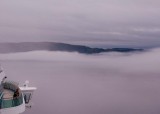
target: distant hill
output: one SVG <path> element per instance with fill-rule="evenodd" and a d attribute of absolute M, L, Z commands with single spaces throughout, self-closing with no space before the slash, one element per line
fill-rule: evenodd
<path fill-rule="evenodd" d="M 61 51 L 72 52 L 76 52 L 86 54 L 92 54 L 106 52 L 130 52 L 139 51 L 143 51 L 143 49 L 124 48 L 111 48 L 107 49 L 99 48 L 93 48 L 81 45 L 74 45 L 62 43 L 50 42 L 22 42 L 20 43 L 0 43 L 0 53 L 10 53 L 21 52 L 36 51 L 40 50 L 57 51 Z"/>

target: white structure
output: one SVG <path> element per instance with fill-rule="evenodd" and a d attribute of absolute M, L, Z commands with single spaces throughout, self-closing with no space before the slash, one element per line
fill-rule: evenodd
<path fill-rule="evenodd" d="M 5 78 L 7 78 L 1 66 L 0 68 L 0 82 L 1 80 L 0 87 L 0 114 L 19 114 L 24 112 L 26 107 L 27 107 L 31 108 L 32 104 L 31 99 L 33 95 L 33 92 L 38 88 L 34 87 L 30 87 L 28 86 L 29 82 L 30 81 L 26 81 L 23 87 L 19 87 L 17 82 L 9 81 Z"/>
<path fill-rule="evenodd" d="M 33 94 L 33 92 L 38 88 L 34 87 L 29 87 L 29 81 L 25 81 L 25 83 L 23 87 L 20 87 L 21 92 L 22 91 L 25 103 L 25 106 L 29 108 L 33 107 L 32 106 L 32 102 L 31 102 Z"/>

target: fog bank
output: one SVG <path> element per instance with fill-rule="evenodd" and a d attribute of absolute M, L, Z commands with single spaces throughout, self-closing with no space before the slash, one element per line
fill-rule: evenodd
<path fill-rule="evenodd" d="M 159 67 L 160 69 L 160 49 L 154 49 L 141 53 L 132 53 L 128 54 L 114 53 L 107 53 L 91 55 L 84 55 L 76 53 L 60 52 L 54 52 L 40 51 L 23 53 L 5 54 L 0 54 L 0 59 L 3 66 L 9 79 L 17 80 L 22 84 L 26 80 L 30 80 L 32 86 L 38 86 L 38 90 L 35 92 L 33 101 L 35 105 L 33 106 L 32 110 L 27 110 L 26 114 L 93 114 L 155 114 L 160 113 L 159 107 L 160 105 L 160 98 L 159 100 L 160 92 L 159 90 L 160 86 L 160 82 L 159 78 L 160 74 Z"/>

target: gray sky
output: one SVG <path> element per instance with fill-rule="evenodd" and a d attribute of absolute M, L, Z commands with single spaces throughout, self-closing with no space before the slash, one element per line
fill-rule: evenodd
<path fill-rule="evenodd" d="M 64 42 L 76 44 L 81 44 L 97 46 L 101 46 L 134 47 L 151 47 L 160 46 L 160 20 L 159 22 L 160 16 L 160 0 L 12 0 L 0 0 L 0 42 L 5 42 L 10 41 L 10 42 L 33 41 L 45 41 Z"/>

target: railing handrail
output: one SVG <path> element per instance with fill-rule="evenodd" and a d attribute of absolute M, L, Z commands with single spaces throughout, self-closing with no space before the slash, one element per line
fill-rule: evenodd
<path fill-rule="evenodd" d="M 3 86 L 4 89 L 11 90 L 13 93 L 13 97 L 3 98 L 4 94 L 10 94 L 8 93 L 4 93 L 1 99 L 0 100 L 0 109 L 13 107 L 18 106 L 22 104 L 23 104 L 23 96 L 17 84 L 13 82 L 9 81 L 5 81 L 7 82 L 4 82 L 2 86 Z"/>
<path fill-rule="evenodd" d="M 18 95 L 20 96 L 9 98 L 1 98 L 4 100 L 12 100 L 13 98 L 13 100 L 21 97 L 21 95 Z M 5 92 L 5 94 L 6 94 L 6 93 Z"/>
<path fill-rule="evenodd" d="M 21 95 L 13 99 L 6 99 L 8 100 L 4 99 L 0 99 L 0 109 L 13 107 L 18 106 L 22 104 L 23 104 L 23 96 L 21 93 Z"/>

